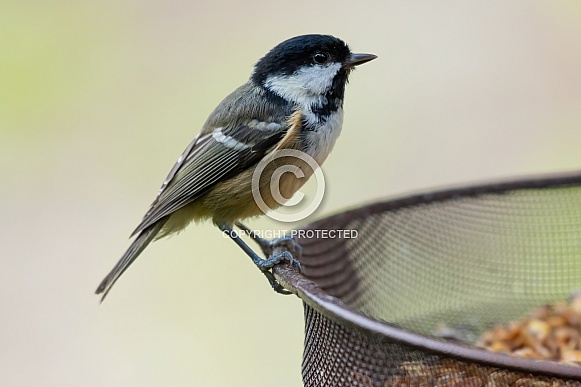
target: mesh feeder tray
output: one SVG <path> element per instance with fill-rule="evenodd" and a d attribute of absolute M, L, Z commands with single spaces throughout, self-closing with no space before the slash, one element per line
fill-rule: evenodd
<path fill-rule="evenodd" d="M 581 386 L 581 367 L 552 361 L 526 359 L 487 351 L 474 345 L 482 333 L 498 325 L 517 320 L 539 306 L 565 300 L 574 292 L 581 290 L 581 172 L 538 177 L 530 179 L 432 192 L 368 205 L 323 219 L 304 227 L 305 233 L 296 238 L 302 247 L 301 274 L 281 264 L 274 269 L 277 280 L 303 300 L 305 317 L 305 338 L 302 371 L 304 385 L 312 386 Z M 444 326 L 457 333 L 455 340 L 443 339 L 437 330 Z M 342 238 L 330 238 L 331 230 L 350 230 Z"/>

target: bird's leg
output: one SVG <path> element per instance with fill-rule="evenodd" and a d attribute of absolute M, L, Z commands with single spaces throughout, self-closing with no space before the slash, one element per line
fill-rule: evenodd
<path fill-rule="evenodd" d="M 267 258 L 271 255 L 272 251 L 272 247 L 269 241 L 261 237 L 253 230 L 252 230 L 240 222 L 236 222 L 235 225 L 244 232 L 257 243 Z"/>
<path fill-rule="evenodd" d="M 279 238 L 274 239 L 269 241 L 261 237 L 254 231 L 250 229 L 239 221 L 234 224 L 243 231 L 253 239 L 259 246 L 265 255 L 265 256 L 270 257 L 276 247 L 285 247 L 291 254 L 296 260 L 300 260 L 302 253 L 302 247 L 298 244 L 294 238 L 287 236 Z M 299 265 L 294 264 L 295 266 Z"/>
<path fill-rule="evenodd" d="M 276 280 L 270 269 L 281 262 L 285 261 L 294 266 L 298 265 L 298 263 L 288 251 L 284 251 L 276 255 L 270 256 L 266 259 L 259 257 L 240 237 L 232 228 L 231 225 L 225 224 L 218 225 L 219 229 L 229 237 L 248 255 L 259 269 L 265 275 L 271 286 L 277 293 L 286 294 L 292 294 L 284 289 Z"/>

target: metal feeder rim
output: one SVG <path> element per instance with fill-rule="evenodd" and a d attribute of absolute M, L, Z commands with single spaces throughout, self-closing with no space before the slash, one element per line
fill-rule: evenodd
<path fill-rule="evenodd" d="M 421 335 L 370 317 L 350 308 L 340 300 L 327 294 L 314 283 L 287 265 L 277 265 L 273 270 L 278 281 L 287 289 L 296 295 L 305 303 L 327 318 L 357 330 L 367 335 L 380 336 L 385 339 L 463 361 L 476 363 L 498 368 L 543 376 L 551 376 L 567 379 L 581 380 L 581 368 L 552 361 L 526 359 L 487 351 L 479 348 L 439 340 Z M 387 211 L 423 204 L 449 200 L 455 198 L 494 193 L 500 194 L 511 190 L 552 188 L 570 185 L 581 185 L 581 171 L 571 173 L 562 173 L 523 178 L 514 180 L 439 190 L 416 195 L 401 197 L 382 202 L 369 204 L 324 218 L 301 228 L 302 229 L 315 229 L 324 224 L 340 225 L 358 218 Z"/>

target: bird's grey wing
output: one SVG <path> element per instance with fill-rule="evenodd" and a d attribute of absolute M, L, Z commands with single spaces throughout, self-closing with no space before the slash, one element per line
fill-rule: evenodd
<path fill-rule="evenodd" d="M 243 170 L 257 163 L 280 142 L 287 130 L 286 125 L 280 124 L 273 130 L 259 130 L 252 126 L 243 125 L 233 128 L 216 128 L 196 138 L 186 149 L 164 182 L 157 197 L 152 204 L 141 222 L 132 235 L 137 233 L 190 203 L 218 182 Z"/>

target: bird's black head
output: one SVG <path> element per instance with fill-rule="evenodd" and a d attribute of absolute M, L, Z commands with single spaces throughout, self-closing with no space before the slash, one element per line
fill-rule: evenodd
<path fill-rule="evenodd" d="M 354 66 L 374 59 L 376 55 L 364 54 L 352 54 L 348 46 L 341 40 L 332 36 L 315 34 L 298 36 L 287 40 L 278 45 L 258 61 L 252 74 L 251 79 L 256 85 L 264 87 L 270 91 L 287 100 L 303 105 L 321 104 L 322 97 L 330 97 L 342 104 L 343 95 L 349 72 Z"/>
<path fill-rule="evenodd" d="M 351 53 L 348 46 L 341 40 L 332 36 L 326 35 L 318 35 L 315 34 L 298 36 L 287 40 L 279 44 L 275 47 L 261 59 L 258 62 L 253 73 L 253 80 L 257 83 L 263 83 L 268 76 L 279 75 L 291 75 L 299 69 L 303 67 L 307 67 L 332 63 L 343 63 Z"/>

